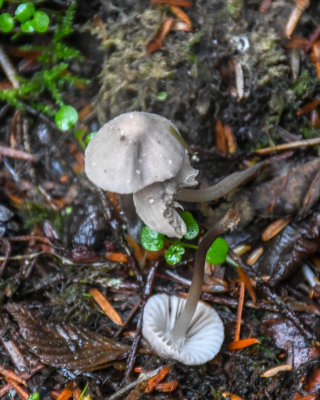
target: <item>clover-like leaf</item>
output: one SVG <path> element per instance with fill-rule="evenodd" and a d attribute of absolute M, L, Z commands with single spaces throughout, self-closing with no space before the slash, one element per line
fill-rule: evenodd
<path fill-rule="evenodd" d="M 209 249 L 206 256 L 206 261 L 212 264 L 216 265 L 224 263 L 226 259 L 228 252 L 229 248 L 228 244 L 225 239 L 218 237 L 212 244 Z"/>
<path fill-rule="evenodd" d="M 28 21 L 34 14 L 35 12 L 35 8 L 33 3 L 29 2 L 27 3 L 23 3 L 19 4 L 15 11 L 15 15 L 18 21 L 21 23 Z"/>
<path fill-rule="evenodd" d="M 0 30 L 1 28 L 2 32 L 7 33 L 11 31 L 13 29 L 14 25 L 14 20 L 12 16 L 8 13 L 5 12 L 0 15 Z"/>
<path fill-rule="evenodd" d="M 185 249 L 181 244 L 175 243 L 171 245 L 170 245 L 166 252 L 164 256 L 167 263 L 171 265 L 174 265 L 181 261 L 182 256 L 185 252 Z"/>
<path fill-rule="evenodd" d="M 78 119 L 78 114 L 75 108 L 71 106 L 67 105 L 65 105 L 60 108 L 60 110 L 56 113 L 55 118 L 55 122 L 58 127 L 63 131 L 70 129 L 74 126 Z"/>
<path fill-rule="evenodd" d="M 161 250 L 164 246 L 164 235 L 160 233 L 156 232 L 152 230 L 148 227 L 144 226 L 141 232 L 141 243 L 144 248 L 149 251 L 157 251 Z"/>
<path fill-rule="evenodd" d="M 31 21 L 35 31 L 39 33 L 45 33 L 48 29 L 48 28 L 50 21 L 49 17 L 45 12 L 41 11 L 36 11 L 33 16 L 33 18 Z"/>

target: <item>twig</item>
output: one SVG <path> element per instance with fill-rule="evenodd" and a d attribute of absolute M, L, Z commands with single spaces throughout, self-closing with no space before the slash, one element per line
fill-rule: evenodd
<path fill-rule="evenodd" d="M 129 314 L 127 318 L 124 322 L 123 326 L 120 327 L 114 336 L 114 338 L 116 338 L 120 336 L 127 325 L 133 317 L 139 308 L 142 302 L 142 299 L 139 299 L 139 300 L 136 304 L 132 309 Z"/>
<path fill-rule="evenodd" d="M 234 341 L 239 341 L 240 339 L 241 322 L 242 316 L 243 307 L 244 303 L 245 291 L 245 286 L 243 281 L 241 281 L 240 284 L 240 290 L 239 301 L 237 311 L 237 317 L 236 326 L 235 330 Z"/>
<path fill-rule="evenodd" d="M 5 74 L 11 83 L 14 88 L 19 88 L 20 85 L 18 79 L 17 81 L 16 76 L 18 76 L 18 74 L 10 60 L 6 54 L 2 46 L 0 44 L 0 64 Z"/>
<path fill-rule="evenodd" d="M 254 273 L 254 271 L 245 264 L 239 256 L 231 252 L 231 256 L 246 273 L 254 278 L 257 284 L 257 288 L 258 288 L 262 291 L 264 295 L 274 303 L 278 310 L 284 317 L 288 318 L 304 337 L 310 341 L 317 341 L 317 339 L 311 331 L 307 328 L 293 311 L 273 290 L 270 286 Z"/>
<path fill-rule="evenodd" d="M 22 255 L 18 255 L 9 257 L 8 260 L 23 260 L 32 259 L 40 255 L 44 254 L 44 252 L 40 251 L 42 252 L 36 252 L 28 254 Z M 0 256 L 0 261 L 4 261 L 6 257 L 4 256 Z"/>
<path fill-rule="evenodd" d="M 282 144 L 255 150 L 255 153 L 260 154 L 268 154 L 273 152 L 294 149 L 306 146 L 312 146 L 319 145 L 320 143 L 320 138 L 316 138 L 314 139 L 302 140 L 294 142 Z"/>
<path fill-rule="evenodd" d="M 143 295 L 143 301 L 142 299 L 141 309 L 137 324 L 136 331 L 136 335 L 130 350 L 128 354 L 127 365 L 125 373 L 125 377 L 128 379 L 132 371 L 136 358 L 137 349 L 141 338 L 142 325 L 143 319 L 143 313 L 144 307 L 147 301 L 151 294 L 152 290 L 153 283 L 156 271 L 159 265 L 157 260 L 152 266 L 148 274 Z"/>
<path fill-rule="evenodd" d="M 109 400 L 115 400 L 119 398 L 123 398 L 123 397 L 125 394 L 126 393 L 137 386 L 138 384 L 151 378 L 158 374 L 162 367 L 160 367 L 148 373 L 143 374 L 143 375 L 136 380 L 134 382 L 130 383 L 117 392 L 111 396 L 110 395 Z"/>
<path fill-rule="evenodd" d="M 11 250 L 11 245 L 8 239 L 4 238 L 2 238 L 1 237 L 0 242 L 1 240 L 6 247 L 5 250 L 5 254 L 4 259 L 0 267 L 0 276 L 1 278 L 4 272 L 9 259 L 10 254 Z"/>
<path fill-rule="evenodd" d="M 33 155 L 20 150 L 18 150 L 8 147 L 4 146 L 0 146 L 0 155 L 3 156 L 11 158 L 21 159 L 27 161 L 37 161 L 37 158 Z"/>

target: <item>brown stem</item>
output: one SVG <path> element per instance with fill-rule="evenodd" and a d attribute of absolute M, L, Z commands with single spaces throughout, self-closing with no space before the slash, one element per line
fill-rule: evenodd
<path fill-rule="evenodd" d="M 245 183 L 259 172 L 261 169 L 270 164 L 270 160 L 265 160 L 250 167 L 242 171 L 233 173 L 221 181 L 214 185 L 207 188 L 201 189 L 190 189 L 182 188 L 176 196 L 177 200 L 191 202 L 205 202 L 215 200 L 224 196 L 241 185 Z"/>
<path fill-rule="evenodd" d="M 228 229 L 232 229 L 236 225 L 239 220 L 239 215 L 237 212 L 231 211 L 210 230 L 206 233 L 200 243 L 195 256 L 194 269 L 191 287 L 183 310 L 178 318 L 174 327 L 171 332 L 171 336 L 174 341 L 176 341 L 185 336 L 186 333 L 189 327 L 199 300 L 204 279 L 204 270 L 206 254 L 211 245 L 215 239 L 225 233 Z"/>

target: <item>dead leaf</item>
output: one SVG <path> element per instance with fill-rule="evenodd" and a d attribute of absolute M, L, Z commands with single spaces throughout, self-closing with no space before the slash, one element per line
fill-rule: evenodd
<path fill-rule="evenodd" d="M 120 343 L 98 334 L 71 324 L 47 322 L 39 315 L 30 311 L 27 305 L 15 303 L 5 305 L 7 310 L 13 317 L 19 326 L 19 331 L 26 343 L 30 351 L 38 357 L 42 363 L 56 367 L 79 371 L 91 371 L 105 367 L 111 362 L 123 357 L 127 351 L 128 347 Z"/>

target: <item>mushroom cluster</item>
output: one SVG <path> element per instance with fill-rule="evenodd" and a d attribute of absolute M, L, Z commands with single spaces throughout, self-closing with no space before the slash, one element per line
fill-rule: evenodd
<path fill-rule="evenodd" d="M 159 115 L 142 112 L 130 112 L 116 117 L 102 127 L 90 142 L 85 153 L 85 171 L 90 180 L 103 189 L 116 192 L 122 195 L 132 194 L 135 208 L 138 215 L 149 228 L 170 237 L 181 238 L 186 232 L 186 225 L 176 210 L 180 206 L 176 199 L 195 202 L 212 200 L 223 196 L 251 178 L 266 165 L 268 161 L 261 162 L 243 171 L 232 174 L 215 185 L 204 189 L 188 189 L 198 183 L 195 178 L 199 172 L 190 165 L 187 147 L 174 123 Z M 240 216 L 234 212 L 224 218 L 205 234 L 196 251 L 192 283 L 187 300 L 165 295 L 152 296 L 145 305 L 144 314 L 143 335 L 157 352 L 167 358 L 172 358 L 189 365 L 195 365 L 204 363 L 211 359 L 220 349 L 224 335 L 222 322 L 213 308 L 199 302 L 204 276 L 204 269 L 206 253 L 214 240 L 237 224 Z"/>

